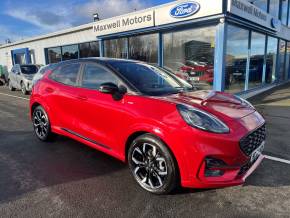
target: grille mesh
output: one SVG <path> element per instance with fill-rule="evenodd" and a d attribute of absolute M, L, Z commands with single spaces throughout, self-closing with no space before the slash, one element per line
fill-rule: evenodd
<path fill-rule="evenodd" d="M 266 138 L 266 127 L 264 124 L 263 126 L 257 129 L 245 137 L 240 141 L 240 147 L 243 152 L 248 156 L 249 156 L 253 153 L 252 152 L 256 150 Z"/>

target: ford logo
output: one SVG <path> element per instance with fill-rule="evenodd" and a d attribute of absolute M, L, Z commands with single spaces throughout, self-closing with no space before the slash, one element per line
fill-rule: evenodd
<path fill-rule="evenodd" d="M 281 27 L 281 23 L 280 20 L 276 19 L 277 18 L 272 18 L 271 22 L 271 26 L 276 29 L 279 29 Z"/>
<path fill-rule="evenodd" d="M 183 18 L 191 16 L 199 11 L 200 7 L 200 5 L 198 3 L 194 2 L 186 2 L 184 3 L 178 4 L 177 6 L 173 7 L 170 11 L 170 16 L 174 17 L 175 18 Z"/>

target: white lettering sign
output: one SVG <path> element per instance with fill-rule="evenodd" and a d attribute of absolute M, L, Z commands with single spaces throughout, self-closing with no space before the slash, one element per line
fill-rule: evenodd
<path fill-rule="evenodd" d="M 153 11 L 149 11 L 142 13 L 127 15 L 122 17 L 118 17 L 101 21 L 95 22 L 93 28 L 94 33 L 96 36 L 105 35 L 121 32 L 124 32 L 136 29 L 140 29 L 154 26 L 154 15 Z"/>

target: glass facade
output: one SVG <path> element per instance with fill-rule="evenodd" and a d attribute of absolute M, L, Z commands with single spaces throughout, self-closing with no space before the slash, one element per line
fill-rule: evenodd
<path fill-rule="evenodd" d="M 281 12 L 281 20 L 282 24 L 287 25 L 287 21 L 288 17 L 287 18 L 288 8 L 288 0 L 280 0 L 282 1 Z"/>
<path fill-rule="evenodd" d="M 282 40 L 279 40 L 279 62 L 278 79 L 279 81 L 283 81 L 285 78 L 285 58 L 286 52 L 285 54 L 286 50 L 286 41 Z"/>
<path fill-rule="evenodd" d="M 281 0 L 270 0 L 269 9 L 269 13 L 276 18 L 279 18 L 279 1 Z"/>
<path fill-rule="evenodd" d="M 213 89 L 213 84 L 217 90 L 222 90 L 232 93 L 237 93 L 258 87 L 264 84 L 283 81 L 290 75 L 290 43 L 279 37 L 286 37 L 286 31 L 283 27 L 280 34 L 279 30 L 263 32 L 263 28 L 255 30 L 247 25 L 234 23 L 229 18 L 226 25 L 226 35 L 225 40 L 226 49 L 223 55 L 223 49 L 217 48 L 215 43 L 223 40 L 216 38 L 216 33 L 220 33 L 218 26 L 207 26 L 196 28 L 188 28 L 183 30 L 167 29 L 160 32 L 155 31 L 147 34 L 131 35 L 122 38 L 106 39 L 104 40 L 50 48 L 46 49 L 47 63 L 54 63 L 65 60 L 90 57 L 96 57 L 103 56 L 107 57 L 139 60 L 149 63 L 161 65 L 196 87 L 200 89 Z M 254 5 L 270 13 L 277 18 L 280 16 L 281 20 L 284 25 L 288 23 L 288 13 L 289 0 L 248 0 Z M 225 68 L 224 76 L 221 72 L 215 72 L 217 77 L 214 81 L 214 63 L 224 63 L 223 57 L 225 60 L 225 64 L 220 71 Z M 279 8 L 279 1 L 281 4 Z"/>
<path fill-rule="evenodd" d="M 80 58 L 93 57 L 99 57 L 100 55 L 99 42 L 89 42 L 85 43 L 79 44 L 79 54 Z"/>
<path fill-rule="evenodd" d="M 68 46 L 63 46 L 62 49 L 62 59 L 63 61 L 73 59 L 77 59 L 78 57 L 78 45 L 70 45 Z"/>
<path fill-rule="evenodd" d="M 127 58 L 128 54 L 127 49 L 127 38 L 118 38 L 120 39 L 105 40 L 104 43 L 104 55 L 105 57 L 116 58 Z"/>
<path fill-rule="evenodd" d="M 150 63 L 157 63 L 158 61 L 158 43 L 159 37 L 158 39 L 158 34 L 147 34 L 149 35 L 145 35 L 130 37 L 129 40 L 129 59 L 133 59 L 142 61 Z"/>
<path fill-rule="evenodd" d="M 288 9 L 289 10 L 288 23 L 287 22 L 289 28 L 290 26 L 290 3 Z M 289 4 L 290 2 L 290 0 L 289 0 Z"/>
<path fill-rule="evenodd" d="M 213 66 L 214 62 L 215 40 L 215 26 L 200 28 L 183 31 L 166 33 L 163 38 L 164 44 L 164 66 L 169 69 L 177 75 L 182 78 L 186 80 L 192 84 L 200 88 L 205 89 L 212 89 L 213 79 Z"/>
<path fill-rule="evenodd" d="M 61 61 L 62 60 L 61 47 L 54 47 L 56 48 L 51 48 L 47 49 L 47 53 L 48 63 L 56 63 Z"/>
<path fill-rule="evenodd" d="M 233 93 L 243 91 L 245 88 L 245 83 L 247 67 L 248 50 L 249 42 L 249 30 L 242 29 L 235 26 L 229 25 L 228 28 L 227 38 L 226 57 L 225 85 L 226 91 Z"/>
<path fill-rule="evenodd" d="M 285 76 L 286 81 L 289 77 L 290 73 L 290 42 L 287 42 L 286 51 L 286 63 Z"/>
<path fill-rule="evenodd" d="M 62 46 L 51 48 L 47 48 L 46 51 L 47 60 L 47 64 L 56 63 L 62 61 L 73 59 L 83 58 L 88 57 L 99 57 L 100 55 L 99 42 L 97 41 L 93 41 L 95 42 L 89 42 L 85 43 Z"/>
<path fill-rule="evenodd" d="M 268 39 L 267 47 L 266 60 L 266 73 L 265 82 L 267 83 L 271 83 L 275 81 L 276 79 L 276 75 L 275 77 L 277 58 L 277 53 L 278 39 L 269 36 Z"/>
<path fill-rule="evenodd" d="M 263 74 L 264 59 L 265 55 L 265 50 L 266 36 L 262 34 L 256 32 L 252 32 L 251 39 L 251 52 L 249 70 L 249 78 L 248 87 L 249 89 L 257 86 L 262 84 Z"/>

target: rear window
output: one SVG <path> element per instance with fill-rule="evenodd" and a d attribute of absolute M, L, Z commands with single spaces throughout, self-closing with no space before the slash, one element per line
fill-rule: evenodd
<path fill-rule="evenodd" d="M 72 63 L 74 64 L 62 65 L 60 66 L 54 70 L 50 76 L 50 78 L 60 83 L 67 84 L 65 85 L 75 86 L 77 82 L 78 73 L 80 68 L 80 64 L 76 63 Z"/>
<path fill-rule="evenodd" d="M 21 65 L 20 68 L 21 68 L 21 72 L 24 74 L 36 74 L 38 70 L 38 67 L 33 65 Z"/>

